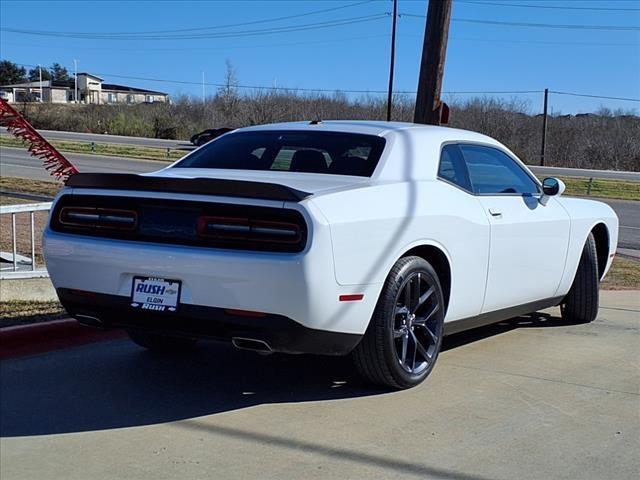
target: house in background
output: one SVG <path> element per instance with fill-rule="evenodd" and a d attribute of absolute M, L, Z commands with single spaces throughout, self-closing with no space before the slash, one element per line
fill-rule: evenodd
<path fill-rule="evenodd" d="M 116 104 L 132 104 L 161 102 L 165 103 L 169 101 L 169 97 L 167 93 L 122 85 L 105 83 L 102 78 L 88 73 L 77 73 L 77 86 L 78 98 L 75 102 L 75 83 L 74 79 L 66 81 L 39 81 L 0 86 L 0 97 L 11 103 L 16 103 L 28 101 L 51 103 Z"/>

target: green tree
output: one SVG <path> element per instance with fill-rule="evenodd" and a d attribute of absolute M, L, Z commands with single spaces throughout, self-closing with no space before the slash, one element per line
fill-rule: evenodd
<path fill-rule="evenodd" d="M 19 66 L 13 62 L 6 60 L 0 60 L 0 85 L 7 85 L 24 82 L 26 81 L 26 72 L 25 68 Z"/>
<path fill-rule="evenodd" d="M 37 67 L 30 69 L 28 73 L 28 80 L 31 81 L 39 81 L 40 79 L 40 73 L 38 67 Z M 51 79 L 51 74 L 46 68 L 42 68 L 41 70 L 42 78 L 43 82 Z"/>
<path fill-rule="evenodd" d="M 70 79 L 68 70 L 64 67 L 57 63 L 53 63 L 50 69 L 51 75 L 51 79 L 55 81 L 66 81 Z"/>

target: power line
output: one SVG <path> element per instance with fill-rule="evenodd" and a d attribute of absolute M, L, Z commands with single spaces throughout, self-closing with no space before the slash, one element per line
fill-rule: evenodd
<path fill-rule="evenodd" d="M 501 39 L 482 38 L 460 37 L 453 35 L 448 38 L 457 41 L 501 43 L 502 43 L 551 45 L 592 46 L 617 47 L 631 47 L 640 48 L 640 43 L 612 43 L 590 42 L 569 42 L 547 41 L 533 41 L 523 40 Z M 401 37 L 408 37 L 423 38 L 423 35 L 400 34 Z"/>
<path fill-rule="evenodd" d="M 568 29 L 593 30 L 627 31 L 640 31 L 640 27 L 636 26 L 595 25 L 565 24 L 532 23 L 530 22 L 511 22 L 487 20 L 460 18 L 452 18 L 453 22 L 509 26 L 539 28 Z M 422 18 L 426 18 L 426 15 L 410 14 L 399 14 L 400 17 Z"/>
<path fill-rule="evenodd" d="M 502 43 L 524 44 L 545 45 L 560 45 L 583 46 L 593 46 L 616 47 L 631 47 L 640 48 L 640 43 L 609 43 L 587 42 L 569 42 L 547 41 L 508 40 L 502 39 L 472 38 L 468 38 L 452 36 L 451 39 L 456 40 L 479 42 Z M 422 37 L 419 35 L 414 35 L 417 37 Z"/>
<path fill-rule="evenodd" d="M 640 11 L 640 8 L 629 8 L 607 7 L 592 7 L 570 6 L 544 5 L 539 4 L 537 5 L 528 4 L 510 3 L 468 0 L 455 0 L 459 3 L 472 4 L 486 6 L 484 5 L 495 6 L 515 7 L 526 8 L 546 9 L 569 10 L 596 11 L 613 11 L 629 12 Z"/>
<path fill-rule="evenodd" d="M 585 94 L 574 93 L 572 92 L 564 92 L 549 90 L 549 92 L 560 95 L 564 95 L 580 97 L 595 98 L 604 99 L 617 100 L 635 102 L 640 102 L 640 99 L 620 97 L 604 96 Z"/>
<path fill-rule="evenodd" d="M 165 30 L 130 32 L 99 32 L 102 35 L 143 35 L 152 34 L 173 33 L 197 31 L 221 29 L 265 23 L 275 22 L 308 16 L 331 12 L 343 9 L 354 7 L 373 2 L 375 0 L 366 0 L 335 7 L 312 11 L 304 13 L 284 16 L 252 21 L 230 24 L 202 27 L 197 27 L 181 29 Z M 98 32 L 66 32 L 67 33 L 74 33 L 84 35 L 94 35 Z M 54 32 L 57 33 L 66 33 L 64 32 Z"/>
<path fill-rule="evenodd" d="M 266 86 L 237 84 L 233 88 L 243 89 L 281 91 L 321 92 L 329 93 L 338 92 L 350 93 L 373 94 L 386 94 L 388 90 L 340 89 L 293 87 L 284 87 Z M 202 86 L 202 81 L 174 80 L 156 78 L 133 76 L 114 74 L 102 72 L 92 72 L 96 75 L 107 77 L 163 83 L 174 84 L 195 85 Z M 538 90 L 525 91 L 520 90 L 516 91 L 473 91 L 443 92 L 453 94 L 507 94 L 530 93 L 538 93 L 542 92 Z M 216 83 L 204 83 L 205 86 L 222 87 L 228 87 L 228 84 Z M 396 94 L 415 94 L 416 91 L 401 90 L 393 92 Z M 21 67 L 35 68 L 37 65 L 23 64 L 16 63 Z"/>
<path fill-rule="evenodd" d="M 248 45 L 234 45 L 215 47 L 205 47 L 155 48 L 130 48 L 122 47 L 118 48 L 118 53 L 123 51 L 130 52 L 138 51 L 145 52 L 150 52 L 155 51 L 166 52 L 175 51 L 179 52 L 184 51 L 209 51 L 237 49 L 246 49 L 267 48 L 287 46 L 307 45 L 333 43 L 367 39 L 389 38 L 391 34 L 376 34 L 372 35 L 367 35 L 348 37 L 329 38 L 322 40 L 261 44 L 263 43 Z M 14 46 L 38 48 L 58 48 L 54 46 L 42 44 L 27 44 L 21 43 L 3 42 L 2 44 L 6 46 Z M 102 50 L 114 51 L 114 47 L 79 47 L 74 45 L 73 50 L 87 50 L 91 51 Z"/>
<path fill-rule="evenodd" d="M 245 85 L 239 84 L 232 87 L 242 89 L 264 90 L 283 91 L 325 92 L 334 92 L 338 91 L 348 93 L 387 93 L 387 90 L 343 90 L 341 89 L 290 87 L 260 86 L 256 85 Z M 163 83 L 173 84 L 196 85 L 202 86 L 202 82 L 183 80 L 173 80 L 157 78 L 144 77 L 123 75 L 100 72 L 92 72 L 96 75 L 107 77 Z M 223 87 L 228 87 L 228 84 L 216 83 L 206 83 L 205 81 L 204 86 Z M 35 65 L 15 63 L 21 67 L 35 68 Z M 395 92 L 398 93 L 416 93 L 414 92 Z"/>
<path fill-rule="evenodd" d="M 535 94 L 542 93 L 542 90 L 522 90 L 518 91 L 454 91 L 442 92 L 449 95 L 465 94 Z"/>
<path fill-rule="evenodd" d="M 152 52 L 156 51 L 165 52 L 200 51 L 207 51 L 266 48 L 334 43 L 338 43 L 348 41 L 371 39 L 390 38 L 390 34 L 376 34 L 359 36 L 334 38 L 319 40 L 293 42 L 245 45 L 235 45 L 215 47 L 143 48 L 128 48 L 124 47 L 118 48 L 118 51 L 137 52 Z M 459 37 L 454 35 L 449 38 L 455 41 L 519 44 L 544 45 L 592 46 L 613 47 L 629 47 L 640 48 L 640 43 L 616 43 L 582 42 L 539 41 L 463 37 Z M 6 46 L 16 46 L 38 48 L 56 48 L 55 46 L 43 44 L 26 44 L 22 43 L 2 42 Z M 113 47 L 82 47 L 74 46 L 73 50 L 88 50 L 92 51 L 101 50 L 113 51 Z M 404 38 L 423 38 L 423 35 L 404 34 L 400 33 L 398 36 Z"/>
<path fill-rule="evenodd" d="M 388 16 L 388 12 L 374 14 L 299 25 L 292 25 L 262 29 L 214 33 L 171 35 L 130 35 L 116 36 L 97 34 L 79 34 L 71 32 L 58 32 L 4 28 L 0 28 L 1 31 L 13 33 L 61 38 L 75 38 L 89 40 L 176 40 L 195 39 L 218 38 L 232 38 L 294 32 L 342 26 L 379 20 Z"/>
<path fill-rule="evenodd" d="M 346 93 L 374 93 L 378 94 L 387 93 L 386 90 L 347 90 L 339 89 L 317 88 L 291 87 L 262 86 L 256 85 L 247 85 L 239 84 L 232 87 L 240 89 L 259 90 L 282 91 L 320 92 L 331 93 L 339 91 Z M 174 80 L 141 77 L 118 75 L 100 72 L 95 73 L 106 77 L 129 79 L 156 82 L 178 84 L 201 85 L 201 82 Z M 228 87 L 228 84 L 212 83 L 204 83 L 208 86 L 221 87 Z M 395 92 L 398 93 L 416 93 L 414 92 Z"/>
<path fill-rule="evenodd" d="M 370 94 L 386 94 L 388 90 L 360 90 L 317 88 L 289 87 L 261 86 L 254 85 L 235 85 L 234 88 L 242 89 L 263 90 L 292 92 L 296 91 L 307 92 L 333 93 L 336 92 Z M 102 72 L 94 72 L 97 75 L 108 77 L 164 83 L 174 84 L 195 85 L 201 86 L 203 82 L 180 80 L 173 80 L 133 76 L 119 75 Z M 482 94 L 486 95 L 509 94 L 514 95 L 523 94 L 538 94 L 543 93 L 543 90 L 491 90 L 489 91 L 444 91 L 443 93 L 449 95 L 478 95 Z M 615 100 L 636 102 L 640 102 L 639 98 L 619 97 L 549 90 L 549 93 L 582 97 Z M 228 84 L 216 83 L 203 83 L 207 86 L 220 87 L 228 87 Z M 400 91 L 395 91 L 394 94 L 415 94 L 417 91 L 402 90 Z M 23 67 L 34 68 L 38 66 L 37 65 L 15 63 Z"/>
<path fill-rule="evenodd" d="M 128 32 L 86 32 L 44 31 L 24 30 L 24 32 L 39 32 L 62 36 L 76 35 L 84 37 L 92 37 L 96 35 L 103 36 L 133 36 L 172 33 L 188 32 L 221 29 L 265 23 L 275 22 L 336 11 L 343 9 L 354 7 L 373 2 L 375 0 L 365 0 L 340 6 L 307 12 L 306 13 L 283 16 L 259 20 L 230 24 L 219 25 L 203 27 L 197 27 L 180 29 L 148 31 Z"/>

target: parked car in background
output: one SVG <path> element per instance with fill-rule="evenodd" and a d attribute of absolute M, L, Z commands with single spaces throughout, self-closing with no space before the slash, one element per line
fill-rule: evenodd
<path fill-rule="evenodd" d="M 216 138 L 225 133 L 232 131 L 234 129 L 223 127 L 225 128 L 208 129 L 193 135 L 190 139 L 191 143 L 196 146 L 200 146 Z"/>
<path fill-rule="evenodd" d="M 565 322 L 591 322 L 598 313 L 599 283 L 612 264 L 618 237 L 618 220 L 611 207 L 597 201 L 563 197 L 564 183 L 552 177 L 540 182 L 514 154 L 496 140 L 474 132 L 441 127 L 373 121 L 318 121 L 248 127 L 222 136 L 170 166 L 152 174 L 75 174 L 56 198 L 44 237 L 44 252 L 51 279 L 66 310 L 81 323 L 108 328 L 126 328 L 134 342 L 153 350 L 190 348 L 199 338 L 227 339 L 237 347 L 265 353 L 273 352 L 351 355 L 360 373 L 368 380 L 394 388 L 409 388 L 422 382 L 434 368 L 444 336 L 560 304 Z"/>

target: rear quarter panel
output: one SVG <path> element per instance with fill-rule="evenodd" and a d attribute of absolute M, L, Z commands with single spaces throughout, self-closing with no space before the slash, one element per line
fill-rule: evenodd
<path fill-rule="evenodd" d="M 452 284 L 447 321 L 477 315 L 481 309 L 485 288 L 489 242 L 489 221 L 476 198 L 440 180 L 422 181 L 382 184 L 316 197 L 312 201 L 322 212 L 328 220 L 331 233 L 336 280 L 341 285 L 379 284 L 378 292 L 395 262 L 406 252 L 416 246 L 429 245 L 437 247 L 447 256 L 451 269 Z"/>

